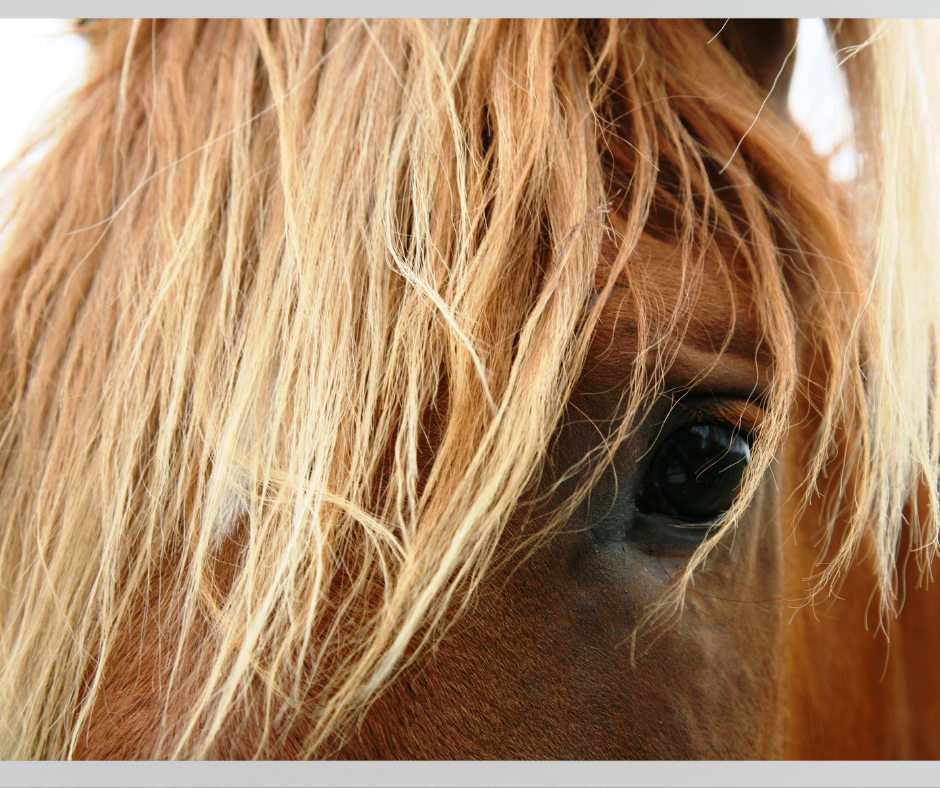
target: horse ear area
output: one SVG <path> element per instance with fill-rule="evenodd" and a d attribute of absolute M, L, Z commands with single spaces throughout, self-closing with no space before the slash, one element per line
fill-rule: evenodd
<path fill-rule="evenodd" d="M 77 18 L 71 20 L 71 24 L 72 32 L 85 38 L 90 46 L 94 47 L 101 43 L 105 36 L 109 27 L 108 19 L 90 18 Z"/>
<path fill-rule="evenodd" d="M 705 25 L 737 60 L 765 92 L 769 92 L 776 82 L 771 100 L 785 106 L 791 77 L 795 61 L 795 56 L 787 57 L 796 42 L 798 19 L 705 19 Z"/>

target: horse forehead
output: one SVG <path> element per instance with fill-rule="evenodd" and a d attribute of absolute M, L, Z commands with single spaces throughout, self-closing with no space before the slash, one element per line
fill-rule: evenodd
<path fill-rule="evenodd" d="M 700 259 L 683 264 L 681 251 L 677 246 L 648 235 L 643 235 L 603 309 L 593 345 L 602 358 L 594 357 L 604 365 L 621 368 L 635 360 L 641 328 L 636 307 L 638 300 L 645 304 L 645 320 L 654 337 L 661 337 L 663 327 L 677 319 L 661 348 L 670 356 L 666 377 L 667 387 L 690 385 L 745 394 L 760 390 L 768 379 L 769 355 L 760 341 L 760 324 L 751 281 L 745 272 L 733 265 L 733 251 L 712 247 Z M 609 269 L 606 263 L 598 268 L 597 287 L 601 287 Z M 604 254 L 608 262 L 614 257 Z"/>

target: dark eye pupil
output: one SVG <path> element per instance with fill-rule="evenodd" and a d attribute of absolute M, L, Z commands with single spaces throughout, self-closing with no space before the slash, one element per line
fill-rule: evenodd
<path fill-rule="evenodd" d="M 638 492 L 637 505 L 639 511 L 672 515 L 700 522 L 713 520 L 732 506 L 750 457 L 750 448 L 746 439 L 737 431 L 728 426 L 716 424 L 694 424 L 680 428 L 666 439 L 656 451 Z"/>

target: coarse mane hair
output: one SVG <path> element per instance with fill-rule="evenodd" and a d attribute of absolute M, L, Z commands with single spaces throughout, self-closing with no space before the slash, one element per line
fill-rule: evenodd
<path fill-rule="evenodd" d="M 415 654 L 436 642 L 470 603 L 484 573 L 508 556 L 500 540 L 510 515 L 524 518 L 533 541 L 551 532 L 578 506 L 663 386 L 678 334 L 695 329 L 690 311 L 706 253 L 722 247 L 727 277 L 747 276 L 771 373 L 743 492 L 639 627 L 656 629 L 681 614 L 686 584 L 742 513 L 793 423 L 811 423 L 816 436 L 805 462 L 804 503 L 823 500 L 827 520 L 814 593 L 831 592 L 860 556 L 872 561 L 882 616 L 895 611 L 902 525 L 922 569 L 937 555 L 940 412 L 937 407 L 938 227 L 937 34 L 931 22 L 833 24 L 849 84 L 861 170 L 857 183 L 844 189 L 732 55 L 697 21 L 94 21 L 82 27 L 94 46 L 86 80 L 49 125 L 50 150 L 15 190 L 0 267 L 0 750 L 3 758 L 63 758 L 74 752 L 121 630 L 132 616 L 156 616 L 167 637 L 164 723 L 174 698 L 191 697 L 184 724 L 155 731 L 165 757 L 212 757 L 215 738 L 252 692 L 261 692 L 259 757 L 295 722 L 307 725 L 302 754 L 322 757 Z M 682 257 L 683 289 L 677 304 L 632 294 L 638 349 L 605 450 L 558 474 L 547 466 L 603 306 L 616 283 L 644 278 L 633 253 L 644 231 L 668 240 Z M 539 506 L 564 480 L 576 481 L 561 505 Z"/>

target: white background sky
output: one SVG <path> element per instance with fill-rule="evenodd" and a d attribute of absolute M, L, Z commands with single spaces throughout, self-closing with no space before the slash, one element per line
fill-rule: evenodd
<path fill-rule="evenodd" d="M 30 128 L 64 96 L 81 82 L 89 47 L 82 37 L 68 33 L 69 21 L 60 19 L 0 19 L 0 166 L 7 163 L 23 143 Z"/>
<path fill-rule="evenodd" d="M 80 82 L 87 56 L 87 44 L 81 37 L 68 33 L 68 20 L 52 19 L 0 19 L 0 167 L 8 161 L 23 143 L 28 133 L 61 97 Z M 851 125 L 833 56 L 829 49 L 824 25 L 820 19 L 805 19 L 800 22 L 798 51 L 790 96 L 790 107 L 794 117 L 810 136 L 818 152 L 831 154 L 848 135 Z M 854 173 L 854 159 L 851 149 L 844 147 L 832 159 L 832 170 L 837 177 L 848 180 Z"/>

